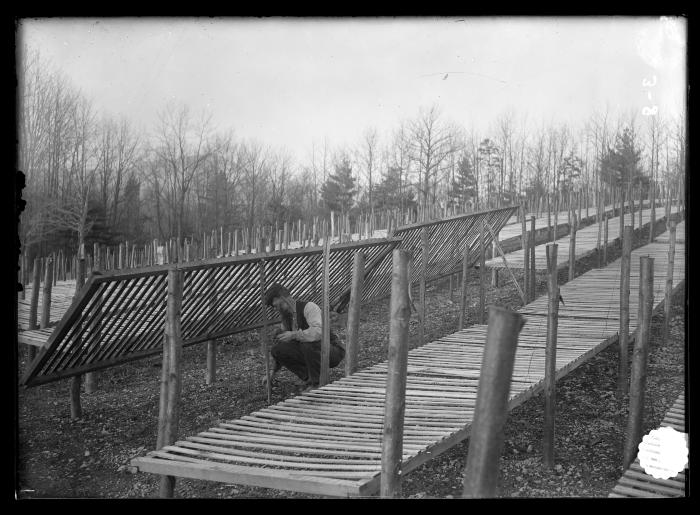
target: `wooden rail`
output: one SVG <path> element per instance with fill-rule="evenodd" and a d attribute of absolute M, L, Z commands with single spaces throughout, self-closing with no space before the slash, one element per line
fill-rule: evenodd
<path fill-rule="evenodd" d="M 209 429 L 133 460 L 132 465 L 145 472 L 258 486 L 331 496 L 365 496 L 378 492 L 381 473 L 381 450 L 388 364 L 384 362 L 303 394 Z M 408 355 L 401 471 L 405 474 L 468 437 L 474 412 L 487 325 L 476 325 L 410 351 Z M 605 268 L 590 271 L 561 286 L 560 291 L 567 303 L 559 311 L 556 363 L 556 379 L 561 378 L 615 341 L 619 324 L 619 288 L 620 260 Z M 548 305 L 546 295 L 519 310 L 527 319 L 518 340 L 508 406 L 511 410 L 543 389 Z M 662 269 L 667 245 L 653 243 L 633 252 L 629 286 L 636 292 L 639 280 L 639 255 L 656 256 L 656 266 Z M 655 299 L 662 300 L 665 283 L 664 274 L 656 273 L 654 287 Z M 675 286 L 684 281 L 684 253 L 680 249 Z M 630 302 L 630 327 L 636 327 L 636 301 L 635 295 Z"/>

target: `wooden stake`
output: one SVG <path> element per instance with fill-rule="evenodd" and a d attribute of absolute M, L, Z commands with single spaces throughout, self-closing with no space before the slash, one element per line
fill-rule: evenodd
<path fill-rule="evenodd" d="M 460 301 L 460 311 L 458 325 L 458 330 L 463 331 L 467 305 L 468 285 L 469 252 L 469 245 L 467 243 L 463 252 L 462 267 L 462 281 Z"/>
<path fill-rule="evenodd" d="M 179 424 L 181 383 L 181 355 L 182 349 L 181 326 L 181 317 L 183 282 L 182 273 L 177 267 L 171 267 L 168 271 L 168 286 L 165 331 L 166 345 L 170 347 L 169 351 L 168 374 L 168 395 L 165 414 L 165 420 L 163 436 L 163 446 L 172 445 L 177 439 Z M 159 496 L 166 498 L 174 497 L 175 476 L 162 476 Z"/>
<path fill-rule="evenodd" d="M 37 313 L 38 309 L 39 293 L 41 286 L 40 276 L 41 268 L 40 258 L 36 257 L 34 260 L 32 283 L 32 289 L 30 301 L 29 320 L 28 330 L 32 330 L 37 328 Z M 29 346 L 30 350 L 33 346 Z"/>
<path fill-rule="evenodd" d="M 362 302 L 362 297 L 364 277 L 365 258 L 365 254 L 359 251 L 354 253 L 350 297 L 348 310 L 347 327 L 347 350 L 345 358 L 345 372 L 346 376 L 353 374 L 357 368 L 357 358 L 359 346 L 360 310 Z"/>
<path fill-rule="evenodd" d="M 421 252 L 421 268 L 419 288 L 420 319 L 419 330 L 419 341 L 421 345 L 426 343 L 425 338 L 426 303 L 426 283 L 427 267 L 429 259 L 429 236 L 427 227 L 423 227 L 421 231 L 421 239 L 422 243 Z"/>
<path fill-rule="evenodd" d="M 329 274 L 330 236 L 327 232 L 324 234 L 323 255 L 323 288 L 322 293 L 323 297 L 322 310 L 323 329 L 321 346 L 319 386 L 327 385 L 329 378 L 330 342 L 329 291 Z"/>
<path fill-rule="evenodd" d="M 556 376 L 556 360 L 559 296 L 557 260 L 557 253 L 558 245 L 555 243 L 547 245 L 546 249 L 548 273 L 548 307 L 547 334 L 545 354 L 545 366 L 544 389 L 545 404 L 544 421 L 543 452 L 543 463 L 545 467 L 551 469 L 554 464 L 554 445 L 555 423 L 556 394 L 555 390 Z"/>
<path fill-rule="evenodd" d="M 629 400 L 629 414 L 624 452 L 623 468 L 627 469 L 635 458 L 638 446 L 642 436 L 642 420 L 644 409 L 644 397 L 646 381 L 646 371 L 649 348 L 649 340 L 651 329 L 651 321 L 653 302 L 653 293 L 654 259 L 647 256 L 640 256 L 640 281 L 638 327 L 635 341 L 632 361 Z"/>
<path fill-rule="evenodd" d="M 576 245 L 577 221 L 575 212 L 573 213 L 572 220 L 569 249 L 568 278 L 569 281 L 573 280 L 575 276 L 576 255 L 575 251 Z"/>
<path fill-rule="evenodd" d="M 529 234 L 527 230 L 527 219 L 525 215 L 524 204 L 522 210 L 522 244 L 524 262 L 523 269 L 523 290 L 525 297 L 525 305 L 531 301 L 530 290 L 530 282 L 529 278 L 530 270 L 529 260 L 530 256 L 529 247 Z"/>
<path fill-rule="evenodd" d="M 259 275 L 261 306 L 261 311 L 262 327 L 260 331 L 261 350 L 263 359 L 266 377 L 266 392 L 268 405 L 271 404 L 272 390 L 270 364 L 270 354 L 268 340 L 268 308 L 265 302 L 265 295 L 267 287 L 266 280 L 265 259 L 259 260 Z"/>
<path fill-rule="evenodd" d="M 632 236 L 632 230 L 631 226 L 624 227 L 623 244 L 623 249 L 621 258 L 620 295 L 620 326 L 618 335 L 619 351 L 617 395 L 620 400 L 627 391 L 628 369 L 628 350 L 629 328 L 629 309 L 630 279 Z"/>
<path fill-rule="evenodd" d="M 497 288 L 498 286 L 498 268 L 494 266 L 491 270 L 491 283 L 492 287 Z M 496 257 L 496 248 L 497 242 L 495 238 L 492 242 L 491 255 L 492 259 Z M 498 237 L 498 235 L 495 236 Z"/>
<path fill-rule="evenodd" d="M 668 222 L 669 234 L 668 265 L 665 290 L 664 311 L 664 316 L 662 344 L 666 345 L 669 340 L 670 332 L 671 304 L 671 296 L 673 288 L 673 275 L 675 252 L 676 230 L 676 222 L 671 220 Z"/>
<path fill-rule="evenodd" d="M 411 312 L 409 296 L 409 280 L 408 268 L 411 256 L 409 251 L 394 249 L 392 255 L 392 276 L 390 306 L 390 332 L 389 336 L 385 410 L 383 427 L 380 496 L 384 498 L 393 498 L 401 496 L 401 465 L 403 452 L 403 435 L 408 349 L 408 331 Z"/>
<path fill-rule="evenodd" d="M 206 362 L 207 364 L 205 381 L 207 385 L 211 385 L 215 383 L 216 379 L 216 359 L 217 343 L 215 339 L 211 339 L 207 341 L 207 347 Z M 209 298 L 209 312 L 215 315 L 218 307 L 217 290 L 214 276 L 216 272 L 216 268 L 210 268 L 207 273 L 207 287 Z M 213 328 L 213 323 L 210 323 L 208 330 L 211 335 Z"/>
<path fill-rule="evenodd" d="M 650 203 L 650 207 L 651 211 L 649 229 L 648 244 L 652 244 L 654 237 L 654 230 L 656 222 L 656 203 L 655 199 L 656 185 L 655 181 L 653 179 L 650 183 L 650 189 L 648 194 Z M 642 227 L 641 220 L 641 212 L 640 215 L 640 228 Z M 640 197 L 641 195 L 641 185 L 640 187 Z"/>
<path fill-rule="evenodd" d="M 498 473 L 498 462 L 502 448 L 510 387 L 518 336 L 525 322 L 525 318 L 518 313 L 492 305 L 489 309 L 489 319 L 473 422 L 471 427 L 467 460 L 465 471 L 463 498 L 491 498 L 496 496 Z"/>
<path fill-rule="evenodd" d="M 486 246 L 485 242 L 486 238 L 485 227 L 485 221 L 483 218 L 481 222 L 480 243 L 479 251 L 480 253 L 480 264 L 479 273 L 480 281 L 479 304 L 479 323 L 484 325 L 485 319 L 485 292 L 486 272 L 485 261 Z"/>
<path fill-rule="evenodd" d="M 44 280 L 42 304 L 42 310 L 40 322 L 40 328 L 44 329 L 48 327 L 50 322 L 51 295 L 53 283 L 53 272 L 54 264 L 52 258 L 48 258 L 46 263 Z"/>
<path fill-rule="evenodd" d="M 607 212 L 604 216 L 604 232 L 603 255 L 603 267 L 607 266 L 608 262 L 607 260 L 608 240 L 608 219 Z"/>
<path fill-rule="evenodd" d="M 529 240 L 530 248 L 529 253 L 530 251 L 530 271 L 529 275 L 530 283 L 530 288 L 529 286 L 531 300 L 534 300 L 536 297 L 536 279 L 537 281 L 536 268 L 535 250 L 536 242 L 535 216 L 531 216 L 531 228 Z"/>

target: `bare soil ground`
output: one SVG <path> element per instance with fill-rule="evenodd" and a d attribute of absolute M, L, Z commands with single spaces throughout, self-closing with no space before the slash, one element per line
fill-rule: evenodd
<path fill-rule="evenodd" d="M 157 498 L 160 476 L 131 472 L 129 460 L 155 449 L 159 398 L 160 358 L 150 358 L 99 372 L 98 392 L 82 395 L 83 418 L 70 421 L 69 379 L 18 391 L 17 456 L 18 498 Z M 499 497 L 606 497 L 624 470 L 621 466 L 628 399 L 618 400 L 615 395 L 618 358 L 617 345 L 612 345 L 557 383 L 556 465 L 553 471 L 543 468 L 541 446 L 544 399 L 541 393 L 510 412 L 505 426 L 505 444 L 500 461 Z M 183 349 L 182 407 L 179 436 L 193 435 L 226 420 L 238 418 L 266 406 L 266 393 L 260 382 L 264 372 L 257 333 L 246 333 L 219 342 L 217 353 L 217 378 L 214 386 L 205 385 L 206 345 L 197 345 Z M 663 343 L 661 332 L 663 313 L 653 317 L 643 428 L 645 433 L 657 427 L 678 395 L 685 390 L 685 288 L 681 288 L 673 298 L 670 340 Z M 403 498 L 460 498 L 468 444 L 466 440 L 405 476 L 403 484 Z M 362 307 L 359 364 L 363 368 L 386 360 L 388 333 L 388 298 Z M 176 497 L 187 498 L 313 498 L 317 496 L 252 487 L 177 478 Z M 426 339 L 430 341 L 457 330 L 458 305 L 457 282 L 452 296 L 446 280 L 428 286 Z M 487 303 L 518 309 L 521 304 L 517 291 L 503 272 L 500 287 L 487 289 Z M 273 391 L 273 403 L 297 393 L 297 378 L 283 370 Z M 466 323 L 477 323 L 478 294 L 472 294 Z M 577 263 L 577 276 L 597 264 L 595 254 Z M 417 347 L 418 321 L 414 314 L 410 327 L 410 348 Z M 478 292 L 478 273 L 473 269 L 469 275 L 470 292 Z M 538 295 L 546 294 L 545 276 L 538 276 Z M 331 381 L 343 376 L 343 363 L 331 372 Z M 617 246 L 607 252 L 611 261 L 620 256 Z M 646 230 L 635 243 L 635 248 L 647 242 Z M 338 332 L 344 337 L 343 318 L 338 321 Z M 26 367 L 24 351 L 18 370 Z"/>

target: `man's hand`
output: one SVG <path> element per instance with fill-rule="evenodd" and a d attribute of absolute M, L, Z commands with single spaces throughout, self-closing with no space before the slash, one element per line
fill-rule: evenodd
<path fill-rule="evenodd" d="M 284 342 L 288 342 L 293 340 L 295 336 L 295 332 L 291 331 L 284 331 L 280 333 L 275 337 L 277 341 Z"/>

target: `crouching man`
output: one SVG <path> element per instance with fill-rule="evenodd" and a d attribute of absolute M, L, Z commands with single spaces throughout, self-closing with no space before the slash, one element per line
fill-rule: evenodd
<path fill-rule="evenodd" d="M 322 323 L 322 313 L 320 307 L 313 302 L 293 299 L 287 289 L 279 283 L 274 283 L 267 289 L 264 299 L 266 305 L 274 307 L 279 312 L 282 321 L 274 338 L 275 343 L 270 350 L 274 363 L 270 379 L 272 381 L 277 372 L 284 366 L 304 382 L 307 390 L 318 386 L 319 382 L 321 355 Z M 345 350 L 336 334 L 331 329 L 330 334 L 330 351 L 329 368 L 334 368 L 341 362 L 345 354 Z"/>

